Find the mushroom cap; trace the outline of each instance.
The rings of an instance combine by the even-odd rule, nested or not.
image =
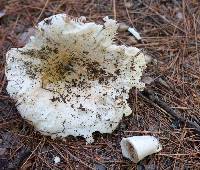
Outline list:
[[[118,25],[115,20],[104,17],[105,25],[96,24],[92,22],[86,23],[83,22],[84,18],[72,19],[64,14],[57,14],[45,19],[38,24],[35,35],[31,37],[29,42],[22,48],[13,48],[7,52],[6,59],[6,74],[8,82],[7,90],[10,95],[16,102],[16,106],[22,117],[31,122],[37,130],[44,134],[53,137],[65,137],[69,135],[78,136],[83,136],[88,143],[93,142],[92,133],[96,131],[103,133],[111,133],[117,126],[124,115],[127,116],[131,114],[131,109],[127,103],[129,90],[133,87],[141,89],[145,86],[140,80],[142,73],[146,66],[145,57],[143,53],[141,53],[139,49],[134,47],[118,46],[113,43]]]

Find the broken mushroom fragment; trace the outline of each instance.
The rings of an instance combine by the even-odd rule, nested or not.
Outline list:
[[[152,136],[134,136],[132,137],[124,138],[122,139],[120,144],[121,146],[123,156],[131,160],[135,163],[139,162],[141,160],[147,156],[158,152],[162,149],[162,145],[159,143],[158,139]]]
[[[22,48],[13,48],[7,52],[6,59],[6,74],[8,82],[7,90],[10,95],[16,102],[16,106],[22,117],[29,121],[31,121],[35,128],[43,134],[53,137],[65,137],[69,135],[78,136],[82,136],[86,139],[88,143],[93,142],[92,133],[96,131],[103,133],[111,133],[117,126],[124,115],[127,116],[131,114],[131,108],[127,105],[128,93],[133,86],[141,90],[145,84],[139,81],[146,66],[145,57],[136,47],[117,46],[113,42],[118,26],[115,20],[104,17],[105,25],[99,25],[92,22],[88,23],[83,23],[83,17],[78,19],[72,19],[64,14],[58,14],[45,19],[39,23],[36,29],[35,35],[31,37],[29,42]]]
[[[140,35],[134,27],[130,28],[132,27],[129,27],[128,30],[137,40],[141,40],[142,39]]]

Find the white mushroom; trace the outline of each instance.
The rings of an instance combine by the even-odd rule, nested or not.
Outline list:
[[[124,115],[127,116],[131,114],[131,110],[127,103],[128,95],[129,90],[133,87],[142,89],[145,83],[139,82],[146,64],[144,55],[136,47],[116,46],[113,42],[118,25],[115,21],[108,18],[104,18],[104,25],[99,25],[92,22],[88,23],[83,23],[83,17],[79,19],[74,20],[63,14],[58,14],[45,19],[39,23],[35,35],[30,38],[30,42],[26,44],[23,48],[13,48],[6,54],[6,74],[8,82],[7,90],[10,95],[16,102],[16,106],[22,117],[31,122],[37,130],[44,134],[53,137],[65,137],[69,135],[78,136],[83,136],[89,142],[93,142],[92,133],[96,131],[103,133],[111,133],[117,126]]]
[[[131,136],[133,137],[123,138],[121,141],[121,147],[123,156],[131,160],[135,163],[139,162],[141,160],[147,156],[160,151],[162,149],[162,145],[159,143],[158,139],[152,136]]]

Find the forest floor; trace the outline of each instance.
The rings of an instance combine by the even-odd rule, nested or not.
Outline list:
[[[96,169],[100,170],[109,169],[119,169],[158,170],[196,169],[200,169],[200,2],[197,0],[169,0],[99,0],[25,0],[0,0],[0,117],[0,169],[73,169]],[[111,134],[94,133],[95,143],[86,145],[84,138],[79,137],[77,138],[69,137],[64,141],[58,139],[54,140],[42,135],[34,130],[34,128],[21,118],[15,107],[15,102],[7,95],[6,88],[7,81],[4,73],[6,52],[13,47],[20,47],[24,45],[24,41],[31,33],[31,28],[35,26],[38,22],[47,17],[58,13],[65,13],[73,17],[86,16],[87,21],[94,21],[99,23],[103,23],[102,18],[108,16],[115,19],[120,23],[124,23],[129,26],[134,26],[141,35],[142,41],[137,41],[125,30],[118,33],[116,43],[138,47],[153,58],[144,73],[143,80],[146,84],[146,88],[144,92],[139,92],[134,88],[130,93],[130,97],[129,101],[133,111],[132,115],[123,119],[117,129]],[[163,150],[156,154],[149,156],[137,164],[123,158],[120,147],[120,142],[123,137],[133,136],[131,135],[153,135],[158,137],[163,146]],[[55,155],[61,158],[60,163],[54,164]]]

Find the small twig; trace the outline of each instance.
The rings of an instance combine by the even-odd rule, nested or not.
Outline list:
[[[32,152],[22,165],[20,168],[20,169],[24,169],[23,168],[30,158],[34,155],[36,151],[43,141],[42,139]]]
[[[130,22],[133,28],[134,25],[131,18],[129,14],[129,12],[126,6],[125,5],[127,15]],[[127,2],[124,0],[124,4]]]
[[[160,134],[162,132],[158,132],[148,131],[124,131],[124,133],[135,133],[148,134]]]
[[[169,20],[164,16],[162,15],[158,12],[152,8],[147,4],[141,0],[138,1],[142,4],[152,12],[154,13],[168,24],[173,26],[184,33],[185,33],[185,31],[176,25],[172,23],[173,22]]]
[[[191,128],[195,128],[194,129],[199,135],[200,133],[200,125],[199,127],[198,123],[188,120],[187,120],[179,115],[166,103],[155,95],[155,94],[156,93],[151,90],[145,89],[142,93],[138,93],[138,95],[144,98],[144,97],[151,101],[155,104],[157,105],[164,110],[164,113],[167,113],[168,117],[170,115],[171,117],[177,121],[181,122],[182,123],[186,123],[187,126]]]
[[[200,154],[199,152],[195,153],[184,154],[180,153],[172,154],[164,153],[160,153],[157,155],[168,156],[195,156],[199,154]]]
[[[47,165],[50,170],[53,170],[55,168],[52,168],[48,161],[44,158],[39,155],[36,156],[41,160],[41,161],[45,163],[45,165]]]
[[[40,14],[37,19],[37,22],[35,23],[38,23],[41,17],[45,10],[45,9],[47,6],[49,2],[49,0],[46,0],[45,4],[41,12],[40,13]]]
[[[91,169],[95,169],[89,165],[74,155],[69,151],[66,147],[64,148],[56,144],[54,144],[50,142],[51,146],[56,150],[60,149],[61,152],[61,149],[64,151],[74,159],[77,161],[78,161],[88,168]]]
[[[113,0],[113,12],[114,18],[116,21],[116,4],[115,0]]]

